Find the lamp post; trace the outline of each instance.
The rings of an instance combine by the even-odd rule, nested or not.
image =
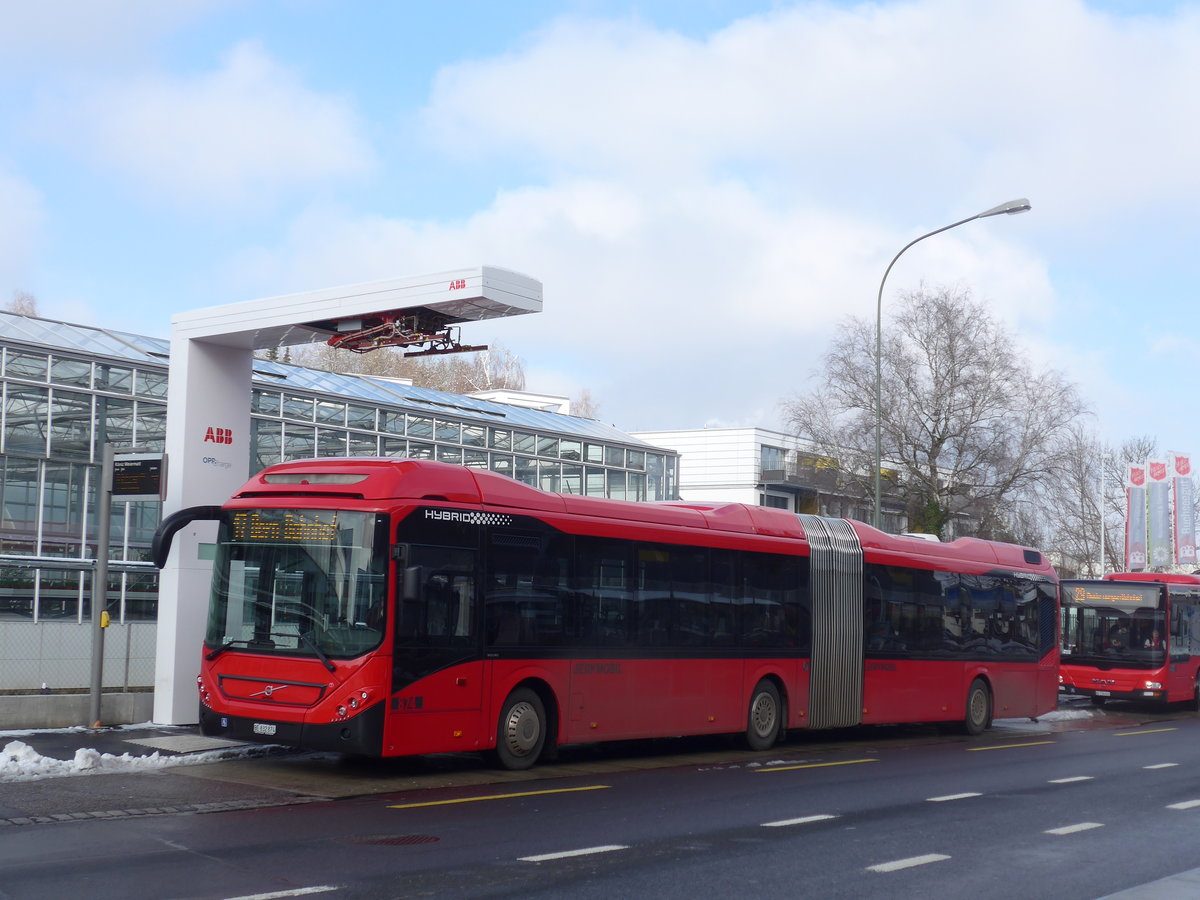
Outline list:
[[[882,416],[882,359],[881,332],[882,294],[888,275],[900,256],[915,244],[927,238],[975,220],[998,215],[1012,215],[1029,211],[1032,207],[1027,199],[1021,198],[994,207],[920,236],[906,244],[891,260],[881,280],[877,300],[877,313],[875,355],[875,460],[873,526],[881,529],[881,477],[882,457],[881,438]]]

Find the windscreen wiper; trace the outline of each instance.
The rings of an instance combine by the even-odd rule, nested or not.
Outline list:
[[[327,670],[332,673],[336,671],[336,667],[325,653],[319,647],[314,640],[310,637],[308,632],[299,632],[299,637],[317,656],[321,661]]]
[[[223,643],[205,655],[206,661],[212,661],[237,644],[249,644],[249,641],[241,639],[233,639]]]

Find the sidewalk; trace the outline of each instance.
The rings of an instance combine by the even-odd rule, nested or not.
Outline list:
[[[229,741],[215,741],[200,735],[196,726],[163,726],[148,723],[141,725],[113,726],[94,729],[81,726],[73,728],[0,731],[0,750],[14,740],[29,746],[42,756],[62,761],[73,761],[79,750],[96,750],[99,754],[142,756],[150,756],[156,751],[165,756],[215,749],[236,744]]]
[[[84,728],[25,731],[0,731],[0,835],[8,827],[97,818],[114,818],[252,808],[310,802],[311,798],[264,785],[218,781],[188,776],[197,764],[264,754],[267,748],[200,736],[195,726],[159,726],[147,724],[99,729]]]

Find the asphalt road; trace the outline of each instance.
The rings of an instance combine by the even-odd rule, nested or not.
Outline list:
[[[668,744],[578,752],[558,766],[517,774],[492,772],[465,758],[354,765],[323,757],[249,759],[139,775],[57,779],[63,782],[130,780],[110,788],[113,800],[152,796],[191,805],[215,792],[214,811],[134,807],[131,815],[54,819],[54,823],[0,829],[0,898],[223,898],[261,896],[327,896],[331,898],[500,897],[888,897],[1048,898],[1090,900],[1185,872],[1197,865],[1193,837],[1200,827],[1200,721],[1193,712],[1155,715],[1115,710],[1073,725],[1001,727],[978,738],[946,735],[934,729],[894,729],[797,739],[769,754],[749,754],[722,747]],[[1188,897],[1177,879],[1144,896]],[[5,790],[0,805],[28,803]]]

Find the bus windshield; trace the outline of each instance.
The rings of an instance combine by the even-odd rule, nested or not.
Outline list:
[[[1109,583],[1063,582],[1062,598],[1063,630],[1063,662],[1158,667],[1165,662],[1167,646],[1167,628],[1160,588],[1156,586]]]
[[[264,652],[318,657],[330,668],[330,659],[355,657],[380,645],[386,617],[387,537],[385,516],[372,513],[305,509],[258,509],[228,511],[220,524],[205,642],[211,658],[227,651]]]

